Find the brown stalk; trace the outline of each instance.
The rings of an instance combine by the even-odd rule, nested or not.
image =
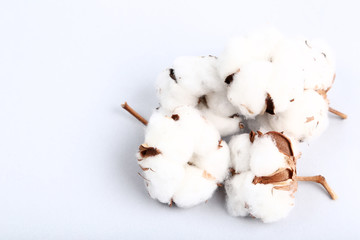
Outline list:
[[[149,122],[145,119],[138,113],[127,104],[127,102],[125,102],[125,103],[121,105],[123,109],[124,108],[127,111],[133,116],[136,118],[142,123],[146,126],[148,123]]]
[[[338,198],[334,191],[332,190],[328,184],[323,176],[319,175],[315,176],[296,176],[296,180],[299,181],[310,181],[318,183],[322,185],[326,190],[334,201],[335,200]]]
[[[330,107],[329,108],[329,112],[333,113],[333,114],[337,115],[343,119],[347,119],[347,115],[337,110]]]

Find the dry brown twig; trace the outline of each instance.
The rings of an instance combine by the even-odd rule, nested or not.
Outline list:
[[[127,104],[127,102],[126,102],[120,106],[122,106],[122,108],[123,108],[136,118],[142,123],[146,126],[148,123],[149,122],[138,113]]]
[[[329,112],[330,112],[342,118],[343,119],[347,119],[347,115],[337,110],[330,107],[329,108]]]
[[[299,181],[309,181],[318,183],[322,185],[326,190],[334,201],[335,200],[338,198],[334,191],[332,190],[328,184],[323,176],[319,175],[315,176],[296,176],[296,180]]]

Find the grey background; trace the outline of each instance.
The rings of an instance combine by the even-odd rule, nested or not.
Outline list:
[[[320,239],[359,238],[359,150],[359,85],[360,65],[359,4],[354,1],[159,1],[84,0],[80,1],[0,1],[0,239],[166,239]],[[157,73],[171,64],[175,57],[182,55],[219,55],[229,37],[267,26],[274,26],[287,35],[300,35],[326,39],[337,54],[337,79],[329,95],[331,106],[349,114],[349,119],[344,121],[330,115],[330,127],[320,138],[302,146],[303,156],[298,165],[298,174],[303,175],[323,174],[339,196],[338,201],[332,201],[321,187],[311,183],[300,183],[296,197],[296,207],[285,220],[272,224],[265,224],[249,218],[233,218],[227,214],[224,203],[225,197],[223,190],[218,191],[208,203],[189,209],[170,208],[149,198],[144,188],[142,179],[137,175],[138,168],[135,153],[144,136],[143,126],[120,108],[125,100],[147,119],[157,105],[154,84]]]

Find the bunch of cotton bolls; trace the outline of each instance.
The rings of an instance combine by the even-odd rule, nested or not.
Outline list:
[[[294,205],[294,197],[298,181],[312,181],[322,184],[334,200],[337,198],[322,176],[302,177],[296,175],[296,162],[301,155],[298,149],[298,143],[320,135],[327,128],[329,105],[327,94],[335,79],[334,57],[326,44],[316,41],[286,38],[276,31],[270,30],[231,40],[219,58],[212,56],[177,57],[171,66],[160,73],[156,82],[156,90],[160,105],[153,113],[148,122],[126,104],[122,106],[146,125],[144,144],[140,145],[137,155],[138,162],[142,172],[138,174],[143,178],[149,195],[160,202],[186,208],[208,201],[219,186],[225,185],[228,212],[234,216],[252,216],[266,222],[273,222],[286,217]],[[228,145],[224,139],[231,139]],[[233,137],[221,139],[226,136]]]

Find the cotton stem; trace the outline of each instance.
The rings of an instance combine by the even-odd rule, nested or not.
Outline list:
[[[123,109],[124,108],[127,111],[133,116],[146,126],[148,123],[149,122],[145,119],[138,113],[127,104],[127,102],[125,102],[125,103],[121,105]]]
[[[319,175],[315,176],[297,176],[296,179],[298,181],[310,181],[318,183],[322,185],[326,190],[334,201],[335,200],[338,198],[334,191],[332,190],[328,184],[323,176]]]
[[[330,107],[329,108],[329,112],[333,113],[333,114],[337,115],[343,119],[347,119],[347,115],[337,110]]]

